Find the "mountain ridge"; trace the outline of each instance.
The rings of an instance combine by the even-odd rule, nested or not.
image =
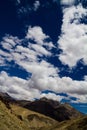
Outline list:
[[[59,102],[55,100],[49,99],[48,99],[45,97],[42,98],[38,100],[33,101],[17,100],[14,99],[7,94],[5,93],[0,93],[0,99],[5,103],[8,108],[10,108],[10,107],[9,103],[14,104],[16,104],[29,110],[31,110],[42,114],[46,116],[50,116],[49,117],[54,119],[55,120],[59,121],[60,122],[66,120],[70,120],[72,118],[76,118],[82,115],[84,115],[80,112],[79,112],[74,108],[68,104],[64,103],[65,104],[62,104]]]
[[[56,120],[62,122],[60,121],[68,120],[72,118],[77,118],[79,116],[84,115],[80,112],[79,112],[74,108],[68,104],[64,103],[66,104],[62,104],[57,101],[55,101],[51,99],[41,98],[41,99],[31,102],[27,103],[24,107],[31,110],[35,111],[50,117]]]
[[[43,107],[44,103],[47,103],[47,110],[49,105],[49,111],[52,108],[51,112],[57,109],[58,115],[59,114],[60,114],[62,110],[63,115],[64,113],[64,107],[68,109],[66,110],[69,111],[75,108],[73,108],[68,104],[61,104],[58,102],[51,99],[43,98],[40,99],[36,101],[25,101],[23,100],[19,101],[12,98],[7,94],[5,93],[0,93],[0,130],[33,130],[74,130],[86,130],[87,128],[87,116],[85,116],[82,114],[78,112],[77,113],[76,117],[74,117],[72,118],[70,114],[70,118],[67,120],[65,117],[63,121],[58,121],[52,118],[49,117],[51,116],[47,116],[44,114],[45,115],[35,112],[36,111],[32,111],[28,108],[25,108],[26,105],[29,105],[33,103],[36,105],[37,105],[37,101],[38,102],[43,104],[39,104]],[[45,112],[49,112],[48,110]],[[71,113],[74,114],[75,116],[75,113]],[[60,111],[58,111],[59,108]],[[65,114],[67,114],[66,112]],[[41,107],[40,108],[41,110]]]

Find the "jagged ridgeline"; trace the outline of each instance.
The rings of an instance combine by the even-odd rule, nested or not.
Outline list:
[[[31,102],[32,101],[17,101],[9,96],[9,95],[4,93],[0,93],[0,130],[87,130],[87,116],[84,115],[73,108],[68,104],[60,104],[59,102],[52,100],[46,99],[48,98],[43,98],[39,100]]]

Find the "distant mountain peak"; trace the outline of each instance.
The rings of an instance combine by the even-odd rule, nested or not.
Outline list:
[[[71,119],[72,118],[78,117],[82,115],[82,113],[78,112],[78,111],[68,104],[62,104],[57,101],[50,99],[48,99],[44,97],[40,99],[26,104],[24,107],[31,110],[35,111],[50,117],[58,121],[62,121]]]

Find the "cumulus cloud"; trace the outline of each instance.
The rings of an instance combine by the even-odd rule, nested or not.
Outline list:
[[[69,7],[64,9],[63,12],[64,16],[63,17],[63,23],[61,31],[62,33],[58,42],[59,46],[59,47],[62,51],[63,52],[59,55],[59,59],[64,63],[62,64],[66,64],[70,67],[72,67],[76,65],[78,61],[82,59],[85,65],[86,63],[87,65],[87,53],[86,55],[87,51],[87,25],[83,22],[82,21],[83,18],[84,20],[87,14],[87,10],[84,8],[83,8],[81,4],[76,7],[76,6]]]
[[[7,36],[3,37],[3,40],[0,44],[3,48],[9,51],[10,49],[14,48],[17,44],[18,43],[19,45],[20,41],[17,37],[14,37],[9,35],[5,35]]]
[[[46,97],[46,98],[55,100],[60,101],[64,98],[66,97],[58,95],[57,95],[53,93],[47,93],[49,94],[44,93],[40,95],[40,98]]]
[[[0,74],[0,91],[10,94],[11,96],[17,99],[18,99],[33,100],[35,97],[39,97],[40,95],[40,93],[38,89],[30,88],[28,86],[28,81],[17,77],[11,77],[4,71],[3,70]]]
[[[30,27],[29,26],[28,31],[26,37],[28,39],[34,40],[37,44],[38,42],[38,46],[39,44],[41,48],[41,45],[45,45],[43,46],[47,47],[48,50],[49,48],[49,50],[55,47],[51,41],[47,42],[46,41],[46,40],[50,40],[50,37],[44,33],[41,27],[37,26],[33,27],[34,28]]]
[[[18,64],[29,72],[32,67],[30,66],[37,65],[39,66],[41,64],[38,62],[42,56],[47,57],[51,56],[51,52],[48,50],[51,49],[54,47],[53,43],[49,41],[48,43],[46,40],[46,39],[50,37],[45,34],[44,33],[41,28],[36,26],[36,27],[29,28],[25,38],[21,40],[20,41],[17,37],[7,36],[4,37],[2,42],[0,43],[4,50],[5,48],[6,50],[7,51],[0,50],[0,55],[2,58],[2,63],[5,62],[5,60],[10,62],[10,61],[14,60],[15,63]],[[26,47],[25,47],[21,44],[26,41],[24,40],[27,40]],[[35,41],[37,43],[31,43],[29,40]],[[4,64],[0,64],[2,65]]]
[[[47,36],[47,35],[43,33],[42,28],[38,27],[40,26],[34,26],[36,27],[31,28],[33,27],[29,27],[28,32],[26,37],[27,39],[31,39],[38,43],[39,44],[43,44],[43,40],[47,39],[49,36]]]
[[[34,98],[38,98],[45,97],[52,99],[61,101],[62,99],[66,99],[66,97],[57,95],[52,93],[47,93],[49,94],[44,93],[44,94],[40,92],[47,89],[55,92],[62,93],[67,93],[69,97],[74,97],[78,99],[74,102],[78,102],[85,103],[87,102],[87,81],[74,81],[70,78],[66,77],[63,77],[62,79],[58,77],[49,77],[51,76],[46,77],[47,76],[44,71],[46,70],[43,70],[44,73],[43,75],[40,72],[38,75],[38,72],[34,74],[33,75],[31,79],[27,79],[27,80],[16,77],[12,77],[7,74],[6,72],[2,71],[0,74],[0,91],[9,93],[12,97],[19,99],[34,100]],[[41,77],[39,76],[43,76],[44,75],[45,77]]]
[[[30,81],[26,80],[16,77],[10,77],[6,72],[2,71],[0,74],[0,91],[7,93],[11,96],[15,98],[15,99],[22,100],[22,99],[25,100],[23,99],[28,100],[34,100],[34,98],[38,98],[47,97],[48,99],[52,99],[60,101],[63,100],[61,99],[65,97],[61,96],[60,96],[53,93],[47,93],[49,94],[41,93],[36,87],[36,89],[29,86],[29,82]]]
[[[10,62],[13,61],[18,65],[27,71],[32,73],[32,75],[31,79],[28,80],[30,81],[19,79],[21,78],[16,77],[12,77],[12,78],[5,73],[7,72],[2,72],[1,75],[1,77],[5,78],[3,80],[3,83],[1,78],[1,85],[3,88],[1,87],[0,90],[3,91],[3,89],[7,92],[14,96],[14,97],[19,94],[19,90],[20,90],[20,94],[18,97],[18,98],[23,97],[24,99],[27,95],[26,92],[29,93],[27,92],[31,93],[32,96],[33,94],[31,92],[33,89],[39,91],[41,91],[38,89],[40,89],[44,90],[44,86],[42,89],[39,82],[41,79],[41,81],[48,77],[55,76],[56,76],[58,69],[55,69],[54,66],[47,62],[43,59],[40,58],[44,56],[44,57],[51,56],[51,52],[49,52],[49,47],[51,50],[53,46],[52,42],[48,42],[47,43],[46,38],[50,38],[49,37],[45,35],[40,27],[33,27],[35,28],[30,28],[30,31],[28,30],[26,38],[22,40],[18,40],[17,37],[7,36],[4,37],[2,42],[0,44],[1,44],[3,49],[6,49],[6,51],[2,50],[0,50],[0,56],[2,61],[0,62],[3,67],[3,62],[4,62],[6,67],[6,65],[8,66],[6,61]],[[25,47],[21,44],[26,40],[27,40],[26,47]],[[36,43],[32,43],[28,41],[31,40],[35,40]],[[37,36],[36,38],[36,33],[33,32],[36,30],[37,30]],[[24,87],[23,89],[22,86],[25,86],[25,92],[24,89]],[[29,87],[29,91],[26,91],[27,88],[28,89]],[[24,84],[21,86],[20,82],[21,83]],[[30,98],[35,98],[31,96],[30,96]],[[7,79],[5,83],[5,81],[6,77]],[[15,84],[17,79],[17,84]],[[32,88],[31,91],[30,91],[30,88]],[[28,33],[30,33],[30,37],[29,35]],[[22,96],[22,92],[23,94],[24,96]],[[25,84],[22,83],[25,82]],[[24,94],[23,92],[24,92],[26,93]],[[9,86],[8,84],[9,82]],[[13,90],[13,94],[12,92]],[[15,94],[16,93],[18,94]]]
[[[45,34],[41,28],[36,26],[37,27],[29,27],[28,31],[25,38],[20,40],[16,37],[9,36],[5,36],[1,42],[2,43],[0,43],[3,49],[0,49],[0,63],[3,67],[4,64],[7,68],[8,65],[7,62],[15,61],[13,62],[18,65],[29,73],[31,73],[31,77],[26,79],[23,79],[18,77],[12,76],[14,77],[9,76],[5,71],[2,71],[0,74],[0,91],[7,92],[12,96],[15,98],[19,99],[23,99],[32,100],[35,98],[39,98],[45,96],[49,98],[53,97],[56,101],[57,99],[60,101],[65,97],[61,96],[57,96],[59,95],[48,93],[50,94],[42,94],[41,92],[44,90],[49,90],[53,91],[57,93],[66,93],[70,96],[78,97],[78,102],[86,102],[87,96],[87,83],[86,76],[83,81],[79,81],[73,80],[69,77],[64,77],[60,78],[58,74],[59,70],[58,68],[57,68],[46,60],[47,58],[52,56],[51,50],[54,46],[52,42],[48,40],[50,40],[49,36]],[[23,43],[27,44],[24,47]]]

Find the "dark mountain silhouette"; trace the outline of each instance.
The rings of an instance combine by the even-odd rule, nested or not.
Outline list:
[[[27,103],[24,107],[30,110],[32,110],[40,113],[50,117],[58,121],[60,121],[69,120],[69,119],[77,117],[82,115],[83,114],[79,112],[68,104],[62,104],[57,101],[55,101],[50,99],[44,98],[40,98],[42,99],[31,102]]]

